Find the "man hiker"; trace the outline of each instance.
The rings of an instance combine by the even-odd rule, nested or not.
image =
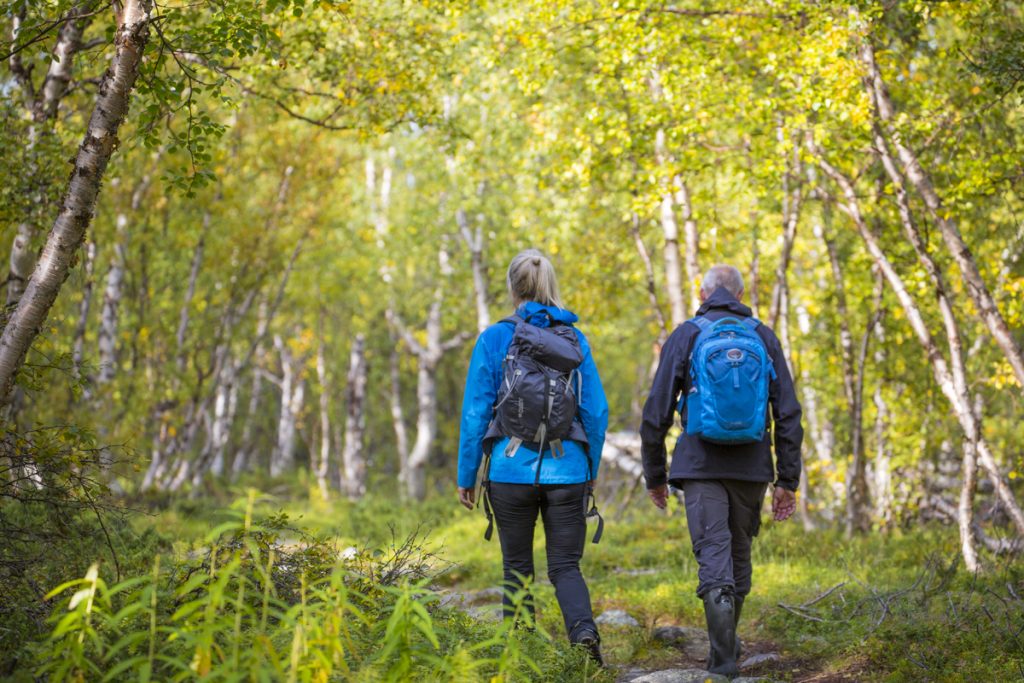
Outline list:
[[[649,496],[658,509],[666,508],[669,484],[682,490],[693,551],[699,564],[697,595],[703,600],[710,642],[709,672],[738,676],[739,641],[735,634],[743,603],[752,586],[751,543],[760,526],[760,509],[768,484],[773,483],[773,518],[779,522],[792,516],[801,471],[802,413],[780,342],[773,331],[752,317],[752,310],[741,302],[745,287],[739,270],[729,265],[715,265],[704,276],[700,292],[702,304],[695,317],[676,328],[664,345],[651,391],[644,408],[641,429],[643,469]],[[665,438],[678,410],[684,430],[676,443],[670,468],[667,472]]]

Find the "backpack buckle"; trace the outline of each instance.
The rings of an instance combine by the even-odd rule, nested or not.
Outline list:
[[[565,452],[563,442],[559,439],[550,441],[552,455],[555,459],[559,459],[565,456]]]
[[[514,457],[524,441],[520,438],[516,437],[512,437],[504,450],[505,457],[510,458]]]

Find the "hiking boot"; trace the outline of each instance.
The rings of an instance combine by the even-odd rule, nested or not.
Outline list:
[[[735,648],[736,654],[735,658],[738,663],[741,657],[742,647],[741,640],[738,634],[738,626],[745,598],[745,596],[734,595],[734,619],[735,641],[736,645]]]
[[[730,586],[710,590],[703,597],[706,618],[710,643],[710,649],[707,670],[711,673],[716,673],[731,677],[737,676],[739,672],[736,662],[736,641],[735,632],[736,622],[735,597]]]
[[[576,635],[573,644],[585,648],[592,660],[600,667],[604,667],[604,663],[600,648],[600,640],[598,634],[589,629],[585,629]]]

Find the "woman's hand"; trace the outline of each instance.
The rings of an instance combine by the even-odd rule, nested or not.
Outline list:
[[[458,487],[458,497],[461,504],[468,509],[473,510],[475,503],[475,488],[468,488]]]

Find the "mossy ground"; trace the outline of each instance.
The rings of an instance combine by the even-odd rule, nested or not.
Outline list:
[[[937,526],[914,527],[849,539],[834,530],[804,531],[796,520],[780,524],[766,521],[754,545],[754,589],[747,601],[740,631],[749,652],[780,651],[784,662],[759,672],[779,680],[1002,681],[1024,678],[1024,601],[1024,569],[1007,559],[989,558],[990,572],[974,578],[959,567],[956,529]],[[686,664],[678,652],[651,639],[651,629],[662,624],[702,626],[704,613],[694,593],[697,566],[690,550],[682,507],[672,501],[667,515],[638,499],[626,510],[607,509],[605,536],[599,545],[588,544],[583,566],[597,612],[615,608],[627,610],[642,627],[604,631],[606,658],[619,669],[655,669]],[[429,534],[427,546],[450,564],[437,581],[440,588],[470,591],[495,586],[501,577],[499,544],[483,541],[484,515],[458,508],[453,497],[439,496],[419,505],[376,496],[357,504],[319,501],[316,495],[281,489],[258,503],[264,512],[285,511],[299,526],[332,539],[339,546],[374,546],[417,532]],[[224,516],[224,508],[236,493],[223,492],[222,496],[177,502],[134,520],[138,530],[156,529],[172,540],[177,553],[196,549],[205,533]],[[538,527],[536,546],[537,594],[542,629],[560,639],[561,624],[551,586],[546,582],[542,530]],[[839,588],[815,603],[807,604],[839,584]]]

